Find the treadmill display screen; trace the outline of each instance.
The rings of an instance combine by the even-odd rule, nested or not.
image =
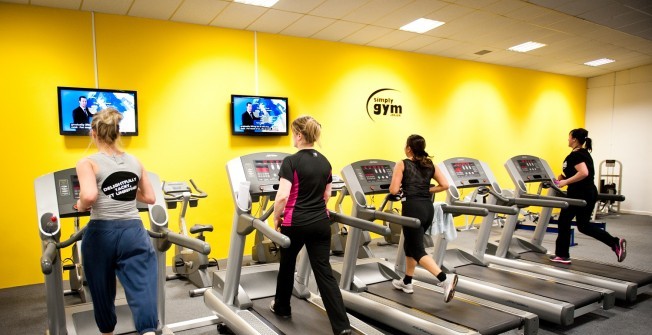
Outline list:
[[[390,182],[392,175],[392,168],[388,165],[362,165],[361,168],[367,183],[384,182]]]
[[[71,176],[72,182],[72,186],[73,196],[75,199],[79,199],[80,189],[80,187],[79,180],[77,175],[73,175]]]
[[[259,181],[278,181],[279,178],[278,175],[282,161],[283,160],[255,160],[254,163],[256,176]]]
[[[543,171],[536,160],[532,159],[522,159],[517,161],[518,165],[522,172],[527,173],[531,173],[538,172],[542,173]]]
[[[477,167],[474,162],[455,162],[450,164],[457,177],[461,178],[472,177],[482,177]]]

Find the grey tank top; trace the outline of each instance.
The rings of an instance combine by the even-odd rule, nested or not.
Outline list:
[[[136,197],[139,181],[141,177],[142,169],[139,163],[135,157],[126,153],[119,156],[110,156],[103,153],[98,153],[87,157],[97,164],[98,170],[96,173],[96,178],[98,190],[98,197],[91,209],[91,220],[117,220],[140,219],[137,207]]]

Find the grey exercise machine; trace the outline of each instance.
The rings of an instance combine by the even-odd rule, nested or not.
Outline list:
[[[513,236],[517,220],[516,216],[509,217],[503,230],[499,245],[495,253],[500,259],[492,258],[492,262],[507,262],[506,258],[517,258],[525,262],[516,263],[530,271],[613,290],[617,299],[631,302],[635,301],[637,296],[650,290],[652,282],[652,273],[634,269],[619,265],[613,265],[601,262],[573,258],[571,264],[551,263],[546,249],[541,245],[551,216],[552,208],[543,206],[533,236],[529,240]],[[587,204],[582,200],[566,198],[563,191],[557,188],[553,181],[554,175],[550,167],[546,161],[538,157],[527,155],[514,156],[506,162],[505,166],[515,186],[515,197],[522,199],[560,199],[579,206]],[[538,183],[549,189],[547,196],[527,193],[527,184]]]
[[[567,281],[489,263],[486,259],[485,253],[495,214],[516,215],[521,200],[510,200],[501,196],[502,190],[485,163],[471,158],[459,157],[443,161],[438,166],[449,181],[446,203],[452,205],[485,208],[491,213],[483,219],[477,235],[473,252],[468,253],[460,249],[446,249],[447,241],[442,239],[436,241],[433,257],[444,268],[459,275],[457,290],[461,292],[534,313],[544,320],[565,326],[573,323],[575,318],[600,308],[607,309],[612,307],[615,299],[613,291],[574,282]],[[468,202],[460,200],[460,189],[472,189],[480,188],[482,192],[491,193],[486,203]],[[548,206],[560,204],[549,200],[532,200],[528,205]],[[496,204],[499,198],[502,201],[500,205]]]
[[[167,280],[182,278],[188,279],[198,289],[193,289],[188,292],[191,297],[201,296],[207,288],[211,286],[210,277],[208,267],[217,266],[217,260],[209,260],[208,255],[196,251],[179,245],[175,245],[175,253],[173,261],[173,275],[167,276]],[[178,226],[179,234],[190,237],[190,234],[196,234],[195,238],[204,242],[206,240],[204,233],[213,231],[213,225],[207,225],[195,224],[188,231],[186,223],[186,214],[188,207],[196,207],[200,199],[206,198],[207,194],[196,186],[194,181],[190,178],[190,183],[192,187],[185,182],[167,182],[163,181],[162,189],[165,194],[165,199],[168,209],[176,208],[178,203],[181,202],[181,206]]]
[[[35,180],[37,219],[43,252],[41,259],[41,268],[45,278],[48,324],[47,335],[76,335],[97,334],[98,330],[94,320],[92,302],[68,306],[64,304],[61,250],[82,239],[86,227],[82,228],[65,241],[61,241],[61,218],[87,217],[90,212],[78,212],[74,207],[79,196],[79,183],[75,169],[71,168],[44,175]],[[139,211],[147,211],[152,231],[148,231],[157,252],[158,266],[158,314],[161,330],[165,334],[171,334],[176,330],[188,329],[205,325],[189,322],[179,326],[165,323],[165,276],[166,261],[165,252],[173,244],[179,244],[205,254],[210,253],[210,246],[204,242],[174,233],[167,228],[168,217],[158,175],[149,172],[149,178],[156,193],[156,203],[152,205],[137,204]],[[134,332],[133,320],[126,299],[116,299],[116,313],[118,320],[114,333],[119,334]]]
[[[227,164],[227,172],[235,206],[231,235],[227,269],[213,272],[213,287],[204,293],[204,302],[217,316],[219,321],[231,331],[237,334],[253,335],[258,334],[331,334],[332,331],[320,297],[307,289],[310,270],[309,261],[305,254],[305,248],[301,251],[297,265],[292,302],[292,318],[284,319],[272,313],[269,308],[270,302],[274,299],[279,263],[273,263],[253,265],[241,267],[244,256],[245,237],[255,230],[259,231],[267,238],[281,247],[288,247],[291,242],[288,237],[275,230],[267,222],[273,211],[273,204],[258,217],[251,214],[252,203],[266,199],[273,201],[279,184],[278,169],[283,160],[288,154],[273,152],[262,152],[243,156],[230,160]],[[355,334],[383,334],[349,314],[350,321]],[[334,212],[330,212],[331,220],[346,224],[356,224],[370,226],[368,222],[348,217]],[[371,227],[377,232],[386,233],[384,230]]]
[[[414,283],[414,294],[406,294],[394,288],[390,281],[401,278],[394,269],[395,265],[383,259],[375,258],[358,259],[356,253],[360,240],[361,231],[356,228],[350,228],[343,264],[333,266],[334,270],[340,277],[340,287],[351,292],[344,297],[347,308],[406,334],[498,334],[514,329],[523,328],[527,334],[536,334],[538,327],[538,319],[536,315],[505,306],[463,295],[458,295],[448,304],[444,303],[443,290],[437,286],[424,283]],[[394,163],[386,160],[369,159],[355,162],[343,168],[342,175],[353,201],[352,216],[369,221],[381,220],[407,227],[417,227],[421,224],[418,219],[403,216],[389,212],[375,209],[367,200],[368,195],[380,195],[386,198],[391,180]],[[485,209],[454,208],[450,206],[449,211],[464,211],[478,215],[488,215]]]

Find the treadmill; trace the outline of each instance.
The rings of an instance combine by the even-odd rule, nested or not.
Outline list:
[[[456,295],[450,303],[444,303],[443,290],[437,286],[414,282],[414,294],[406,294],[394,288],[390,281],[401,278],[394,270],[394,265],[384,259],[372,258],[357,259],[361,233],[360,229],[351,228],[348,233],[347,246],[345,251],[343,264],[334,265],[333,269],[340,277],[340,287],[350,292],[343,296],[348,309],[407,334],[499,334],[514,329],[524,329],[525,334],[536,334],[538,327],[538,319],[536,315],[464,295]],[[378,219],[405,226],[416,227],[421,224],[418,219],[405,217],[373,208],[367,201],[366,196],[387,195],[393,171],[394,162],[382,160],[362,160],[344,167],[341,174],[351,195],[353,202],[352,216],[371,221]],[[487,210],[481,209],[457,208],[450,206],[446,210],[456,210],[473,213],[477,215],[487,215]]]
[[[79,212],[73,208],[79,197],[80,187],[75,167],[43,175],[35,180],[35,188],[38,224],[43,250],[41,261],[41,269],[45,276],[48,325],[47,334],[52,335],[84,335],[97,334],[98,330],[95,322],[92,302],[66,306],[64,301],[61,250],[81,240],[86,228],[82,228],[65,241],[61,241],[61,218],[89,217],[90,212]],[[158,318],[163,334],[209,325],[215,323],[213,319],[207,318],[186,321],[173,324],[166,324],[165,313],[166,251],[174,244],[205,254],[210,253],[210,245],[202,241],[172,232],[168,228],[168,214],[158,175],[148,171],[152,188],[156,194],[156,203],[152,205],[138,203],[138,210],[142,212],[147,211],[152,231],[148,231],[156,250],[158,266],[157,284],[158,290]],[[125,298],[115,300],[117,321],[114,334],[122,334],[135,332],[132,315]]]
[[[630,303],[635,301],[638,295],[649,291],[652,283],[652,273],[635,269],[620,265],[614,265],[596,261],[573,258],[571,264],[552,263],[542,243],[551,215],[551,208],[544,207],[540,213],[539,219],[533,236],[529,241],[524,239],[513,236],[517,221],[517,215],[509,217],[503,230],[502,236],[495,254],[498,258],[492,258],[492,262],[500,264],[510,260],[506,258],[516,258],[521,260],[520,265],[530,271],[545,274],[551,276],[588,284],[613,290],[617,299]],[[538,157],[526,155],[514,156],[506,162],[505,166],[515,186],[515,197],[525,199],[561,199],[571,202],[577,199],[559,198],[554,195],[565,194],[554,185],[554,174],[546,161]],[[540,189],[549,187],[548,196],[527,193],[527,184],[540,183]]]
[[[288,247],[291,242],[289,238],[272,228],[266,221],[274,210],[272,205],[259,216],[252,215],[252,204],[258,202],[262,204],[274,199],[279,183],[278,173],[283,160],[288,154],[276,152],[261,152],[243,156],[230,160],[227,164],[227,172],[235,206],[227,266],[226,270],[213,271],[213,286],[204,293],[204,302],[217,316],[219,322],[236,334],[332,334],[332,328],[320,297],[308,290],[308,279],[310,272],[309,260],[304,247],[297,263],[298,272],[296,276],[291,304],[292,308],[292,317],[288,319],[281,318],[269,310],[270,302],[274,299],[279,263],[269,263],[242,267],[246,236],[256,230],[281,247]],[[349,314],[353,334],[384,334]],[[368,221],[349,219],[339,213],[330,212],[331,221],[338,221],[344,224],[361,224],[371,227]],[[379,233],[388,233],[372,226]]]
[[[477,236],[473,252],[469,253],[459,249],[446,250],[446,241],[440,238],[436,242],[434,257],[438,264],[443,264],[442,268],[459,275],[457,290],[461,292],[534,313],[544,320],[565,326],[572,324],[575,318],[599,308],[606,309],[613,307],[615,299],[613,291],[601,288],[524,271],[488,263],[485,255],[494,215],[488,215],[483,220]],[[515,202],[508,206],[497,205],[496,202],[502,191],[486,164],[471,158],[460,157],[446,160],[440,163],[439,167],[449,181],[450,185],[445,203],[452,205],[486,208],[492,213],[501,213],[514,216],[519,212]],[[495,195],[487,195],[485,203],[461,201],[459,189],[478,189],[480,194],[490,191]],[[556,205],[548,201],[538,200],[537,205]]]

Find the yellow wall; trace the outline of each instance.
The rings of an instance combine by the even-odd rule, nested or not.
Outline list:
[[[455,156],[468,156],[487,161],[504,188],[513,188],[502,165],[511,155],[532,154],[546,158],[557,172],[566,152],[568,130],[583,125],[586,94],[586,79],[410,53],[315,40],[102,14],[94,14],[99,88],[138,90],[139,136],[123,139],[124,148],[139,157],[146,167],[168,181],[194,178],[210,196],[189,211],[189,222],[210,223],[217,229],[207,237],[213,248],[211,257],[226,258],[233,206],[224,169],[227,161],[240,155],[265,150],[293,152],[290,137],[262,138],[231,137],[229,129],[229,95],[256,93],[256,77],[259,94],[288,96],[291,118],[303,114],[313,114],[323,125],[321,150],[330,160],[336,172],[351,162],[366,158],[401,159],[406,136],[421,133],[428,141],[428,150],[438,161]],[[73,166],[77,160],[93,151],[87,138],[59,136],[58,129],[56,86],[95,87],[91,13],[7,4],[0,4],[0,101],[4,102],[0,134],[5,150],[2,168],[6,187],[0,195],[2,237],[0,241],[0,288],[43,282],[39,264],[40,252],[33,188],[34,179],[43,174]],[[393,88],[404,112],[400,117],[369,118],[365,109],[368,96],[379,88]],[[171,227],[175,227],[178,210],[171,210]],[[258,64],[253,51],[257,41]]]

